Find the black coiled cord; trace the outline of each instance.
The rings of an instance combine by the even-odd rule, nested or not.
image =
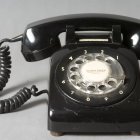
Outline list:
[[[9,47],[1,47],[0,50],[0,91],[4,89],[3,88],[7,85],[5,84],[9,81],[8,80],[10,77],[11,69],[10,71],[11,65],[11,59],[9,49]]]
[[[38,92],[38,90],[36,86],[34,84],[31,88],[31,89],[25,87],[18,92],[16,93],[18,94],[16,94],[10,98],[2,100],[0,100],[0,114],[5,113],[7,113],[15,110],[25,103],[25,102],[31,98],[31,95],[36,96],[38,96],[44,93],[48,93],[48,91],[47,90],[43,90]],[[2,91],[8,81],[8,80],[10,77],[11,69],[10,71],[11,65],[11,60],[9,48],[8,46],[4,46],[6,47],[0,47],[0,91]],[[12,42],[19,41],[19,35],[18,37],[11,39],[4,39],[0,41],[0,46],[3,44],[1,43],[8,42]]]

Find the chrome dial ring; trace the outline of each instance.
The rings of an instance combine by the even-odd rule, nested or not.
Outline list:
[[[124,85],[125,75],[124,71],[121,65],[117,60],[112,57],[101,52],[102,53],[90,53],[82,55],[79,56],[71,61],[68,67],[67,72],[67,76],[70,84],[75,88],[83,93],[98,95],[105,94],[109,93],[117,89],[123,85]]]

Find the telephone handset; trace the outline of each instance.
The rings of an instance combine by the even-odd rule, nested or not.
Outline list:
[[[44,59],[51,56],[51,66],[50,77],[49,92],[46,90],[38,91],[35,85],[29,89],[25,87],[14,96],[8,99],[2,100],[0,102],[0,113],[5,113],[10,112],[16,109],[26,102],[32,95],[37,96],[44,93],[48,93],[49,98],[48,111],[48,129],[52,132],[58,132],[54,134],[59,134],[63,132],[121,132],[140,131],[140,93],[139,95],[140,75],[138,60],[140,57],[140,21],[136,19],[121,16],[101,14],[82,14],[78,15],[73,15],[63,16],[42,20],[28,25],[24,33],[21,35],[11,39],[3,39],[0,43],[1,46],[0,51],[0,89],[2,90],[6,84],[10,75],[11,60],[9,54],[9,47],[3,47],[1,43],[8,42],[12,42],[21,41],[22,45],[21,51],[26,60],[30,62]],[[66,33],[65,45],[62,46],[60,40],[59,35],[64,32]]]

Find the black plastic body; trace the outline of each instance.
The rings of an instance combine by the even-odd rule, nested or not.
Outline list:
[[[63,49],[55,53],[52,57],[51,62],[50,85],[49,93],[48,124],[48,128],[50,131],[63,132],[74,132],[72,133],[79,132],[121,132],[140,131],[140,93],[139,95],[140,86],[139,88],[140,82],[140,78],[139,67],[137,59],[134,53],[128,50],[129,49],[121,48],[115,49],[113,50],[119,53],[120,53],[132,64],[136,78],[133,87],[129,93],[129,95],[120,101],[117,101],[117,102],[110,105],[105,106],[103,105],[99,107],[94,107],[79,103],[72,100],[66,96],[65,97],[65,92],[60,89],[60,85],[58,85],[57,80],[58,82],[57,75],[57,68],[62,58],[70,53],[69,49],[65,48],[63,48]],[[131,68],[126,66],[125,69],[129,69]],[[83,46],[83,50],[88,48],[89,47],[84,48]],[[96,46],[89,46],[93,48]],[[133,78],[131,79],[130,80],[134,79],[134,77],[130,77]],[[102,48],[103,45],[99,47]],[[107,46],[110,47],[111,50],[111,46]]]
[[[126,47],[126,48],[134,50],[138,57],[140,56],[140,46],[139,48],[140,42],[139,40],[140,36],[140,21],[136,19],[122,16],[103,14],[82,14],[78,15],[68,15],[45,19],[28,25],[23,35],[22,46],[22,52],[24,56],[27,61],[35,61],[43,59],[48,57],[52,55],[53,53],[61,48],[60,42],[58,36],[61,32],[66,32],[67,26],[74,26],[75,31],[99,30],[106,31],[112,30],[112,25],[117,25],[121,26],[122,39],[123,43]],[[117,40],[113,40],[115,44],[115,42]]]
[[[52,18],[47,19],[37,22],[28,25],[23,35],[22,46],[22,52],[24,56],[27,61],[35,61],[43,59],[52,56],[51,61],[51,68],[49,90],[48,120],[48,128],[50,131],[63,132],[119,132],[140,131],[140,93],[139,95],[140,87],[140,74],[139,69],[138,62],[137,58],[140,58],[140,21],[136,19],[121,16],[101,14],[83,14],[79,15],[75,15],[63,16]],[[121,54],[122,57],[120,62],[125,70],[132,74],[127,82],[132,84],[127,87],[129,90],[125,89],[125,96],[119,99],[116,95],[117,99],[112,101],[107,104],[102,103],[93,105],[85,104],[80,100],[67,97],[67,92],[64,91],[58,83],[61,73],[57,72],[58,66],[62,60],[68,55],[76,50],[81,49],[83,50],[91,48],[93,49],[93,53],[96,49],[106,49],[110,50],[110,55],[112,55],[114,51],[116,54]],[[112,32],[108,35],[99,35],[88,36],[84,34],[80,35],[76,35],[76,31],[108,31]],[[66,44],[62,49],[58,35],[63,32],[66,32]],[[103,39],[108,39],[108,41],[92,41],[92,39]],[[87,39],[91,41],[80,41],[80,39]],[[123,62],[127,59],[126,63]],[[114,95],[112,93],[112,99]]]

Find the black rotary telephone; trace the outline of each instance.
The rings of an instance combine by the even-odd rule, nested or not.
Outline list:
[[[51,56],[51,65],[49,90],[38,91],[37,87],[34,84],[30,89],[25,87],[12,97],[11,98],[0,101],[0,113],[8,113],[18,108],[28,100],[32,95],[37,96],[44,93],[48,93],[49,100],[48,109],[48,129],[54,134],[59,135],[65,132],[131,132],[135,131],[136,132],[140,131],[140,72],[138,62],[139,57],[140,59],[140,21],[136,19],[121,16],[98,14],[82,14],[78,15],[73,15],[63,16],[42,20],[28,25],[24,33],[21,35],[11,39],[3,39],[0,43],[0,89],[2,90],[6,84],[10,76],[11,60],[9,54],[9,47],[1,45],[5,42],[12,42],[21,41],[22,45],[21,51],[26,60],[31,62],[41,60]],[[65,44],[61,45],[59,36],[62,32],[66,34]]]

